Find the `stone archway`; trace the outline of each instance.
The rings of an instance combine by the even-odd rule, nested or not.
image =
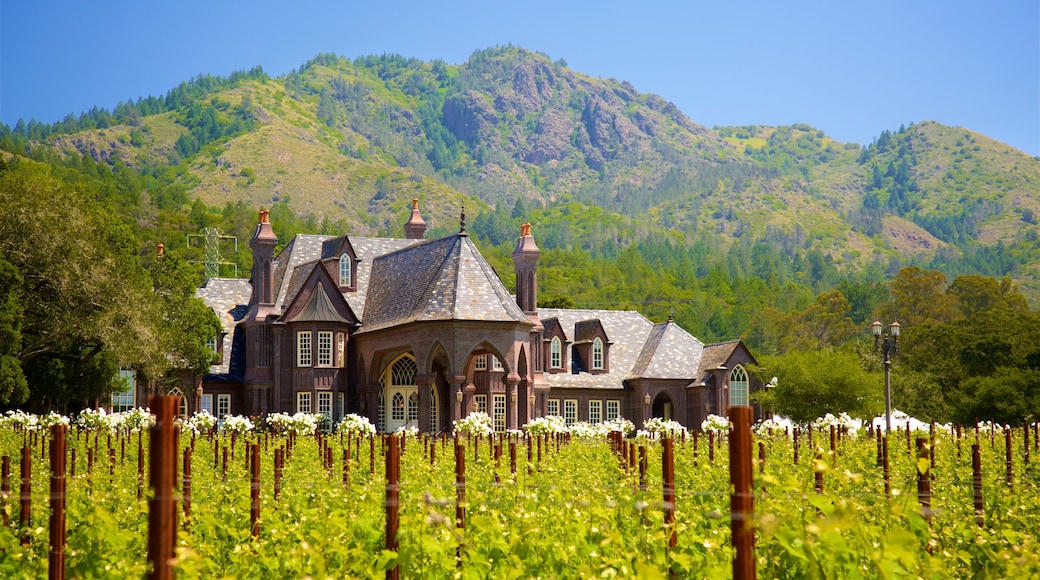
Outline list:
[[[653,400],[651,407],[651,417],[660,418],[667,420],[675,420],[676,412],[676,406],[671,396],[664,392],[657,394]]]

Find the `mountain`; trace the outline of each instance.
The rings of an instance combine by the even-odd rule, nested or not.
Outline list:
[[[1013,277],[1034,305],[1040,303],[1040,255],[1036,236],[1040,205],[1040,160],[969,130],[926,121],[882,132],[869,147],[835,141],[810,125],[704,128],[661,96],[641,93],[628,82],[590,77],[536,52],[510,46],[477,51],[460,66],[387,55],[351,59],[322,54],[277,80],[256,69],[224,79],[200,76],[166,94],[119,105],[111,113],[96,109],[64,124],[6,129],[6,137],[61,158],[84,156],[96,163],[125,168],[170,187],[156,192],[189,210],[194,197],[215,208],[238,203],[255,208],[283,203],[299,214],[338,221],[358,236],[397,231],[407,216],[411,197],[421,197],[424,214],[436,228],[455,229],[464,199],[475,231],[498,245],[516,236],[504,219],[532,219],[541,245],[611,255],[641,241],[662,237],[679,246],[705,242],[718,253],[741,243],[769,242],[797,261],[801,254],[816,253],[840,270],[879,267],[890,273],[909,263],[942,270],[951,276],[966,273]]]

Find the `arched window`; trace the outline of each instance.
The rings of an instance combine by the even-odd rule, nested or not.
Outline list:
[[[411,358],[407,356],[398,359],[393,364],[391,374],[391,386],[406,386],[415,385],[415,379],[417,368],[415,361]]]
[[[559,337],[553,337],[550,344],[550,368],[562,368],[562,342]]]
[[[594,339],[592,347],[592,370],[602,370],[604,367],[604,349],[602,340],[598,337]]]
[[[749,385],[748,376],[743,366],[737,365],[732,369],[729,379],[730,406],[746,406],[750,403],[748,401]]]
[[[348,254],[344,254],[340,256],[339,265],[339,283],[341,287],[348,287],[352,285],[352,260]]]
[[[178,415],[183,419],[187,419],[188,413],[188,405],[187,398],[184,396],[179,387],[174,387],[167,392],[167,395],[172,396],[178,396],[179,398]]]
[[[385,381],[381,376],[379,383],[380,386],[378,400],[378,406],[377,429],[381,432],[385,432],[386,422],[385,388]]]
[[[438,427],[437,391],[435,386],[431,386],[430,391],[429,418],[431,431],[436,432]]]
[[[391,419],[394,421],[403,421],[405,417],[405,402],[403,394],[397,391],[393,396],[391,404]]]

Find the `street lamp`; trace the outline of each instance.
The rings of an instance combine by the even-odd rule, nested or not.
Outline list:
[[[886,435],[891,433],[891,386],[890,379],[891,359],[898,351],[898,339],[900,332],[900,324],[895,321],[889,325],[888,332],[883,333],[883,324],[877,320],[872,323],[871,328],[875,343],[875,352],[880,348],[883,357],[886,413]]]

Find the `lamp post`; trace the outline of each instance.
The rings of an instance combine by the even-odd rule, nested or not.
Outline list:
[[[883,358],[886,413],[886,435],[891,433],[891,387],[890,378],[891,360],[898,350],[898,339],[900,332],[900,324],[895,321],[889,325],[888,332],[883,332],[883,324],[877,320],[872,323],[871,328],[875,343],[875,352],[880,348]]]

